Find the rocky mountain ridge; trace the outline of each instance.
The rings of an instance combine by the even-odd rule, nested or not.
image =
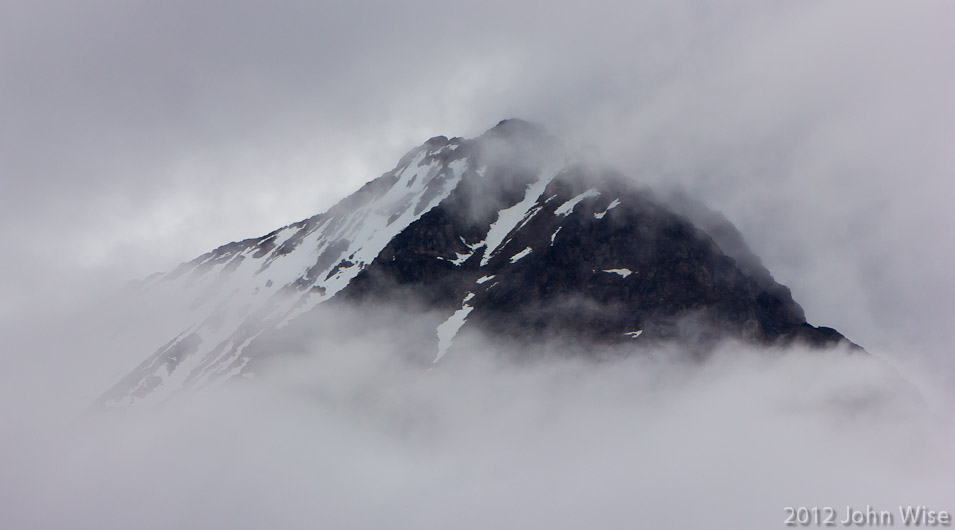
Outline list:
[[[540,355],[542,346],[557,341],[595,350],[605,346],[637,350],[661,343],[680,343],[699,356],[725,338],[770,345],[802,343],[821,348],[849,342],[833,329],[811,326],[785,286],[778,284],[745,245],[739,232],[725,219],[686,196],[659,197],[616,171],[576,162],[559,141],[534,124],[507,119],[476,139],[434,137],[404,156],[397,166],[325,212],[257,238],[226,244],[146,283],[143,292],[175,292],[185,301],[181,330],[100,399],[105,407],[160,400],[181,389],[254,372],[258,363],[273,353],[283,336],[302,336],[321,325],[321,308],[346,305],[370,310],[400,300],[409,319],[420,315],[414,354],[430,363],[442,363],[454,355],[456,345],[478,335],[508,344],[524,344],[521,355]]]

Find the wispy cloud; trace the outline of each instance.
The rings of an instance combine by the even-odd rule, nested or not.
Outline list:
[[[815,360],[740,367],[740,393],[713,372],[701,389],[672,390],[668,413],[647,409],[641,369],[620,372],[640,383],[632,392],[616,379],[602,396],[595,371],[556,394],[567,415],[546,409],[556,375],[487,375],[503,391],[489,394],[472,381],[461,388],[473,394],[459,417],[452,400],[411,423],[446,422],[449,446],[423,455],[373,419],[365,425],[284,394],[256,406],[259,389],[235,398],[244,408],[209,395],[188,412],[171,406],[156,422],[143,418],[65,432],[43,423],[68,398],[91,397],[115,371],[116,352],[87,347],[116,313],[109,296],[122,281],[172,267],[227,241],[254,236],[321,211],[392,165],[407,149],[436,134],[474,136],[506,116],[536,120],[569,141],[594,145],[604,160],[645,183],[682,186],[733,221],[778,280],[790,286],[811,322],[836,327],[918,383],[934,406],[950,415],[955,281],[948,270],[955,257],[951,208],[955,162],[955,59],[949,2],[802,2],[783,5],[741,0],[710,6],[695,2],[559,2],[541,6],[492,1],[478,4],[258,2],[13,2],[0,21],[0,231],[3,240],[0,315],[4,435],[4,497],[29,521],[70,521],[54,504],[109,526],[155,517],[158,525],[177,526],[177,514],[253,523],[268,519],[305,527],[315,517],[356,513],[360,501],[394,499],[379,512],[362,510],[355,526],[377,526],[388,517],[424,527],[450,513],[425,502],[445,492],[444,505],[490,527],[491,514],[545,513],[558,526],[574,522],[570,507],[608,525],[625,512],[611,509],[639,499],[650,514],[714,490],[726,494],[698,504],[697,517],[730,509],[718,502],[765,480],[779,493],[753,497],[756,511],[733,514],[769,525],[761,514],[815,483],[820,501],[874,503],[902,489],[930,498],[943,488],[920,472],[938,453],[870,418],[844,431],[828,409],[806,414],[762,382],[820,388],[817,403],[857,374],[855,366],[820,382],[804,372]],[[548,506],[515,506],[519,493],[543,485],[559,485]],[[899,490],[854,480],[878,457]],[[582,465],[596,469],[610,493],[594,499]],[[469,441],[468,417],[485,432],[505,432],[513,447],[490,435]],[[527,426],[507,415],[505,397],[529,409]],[[640,421],[687,437],[642,436]],[[416,396],[393,394],[394,399],[439,400],[434,383]],[[738,468],[709,458],[717,446],[740,460]],[[794,482],[778,482],[768,475],[782,460]],[[842,470],[835,482],[812,482],[827,468]],[[466,510],[483,493],[492,510]],[[712,433],[737,445],[695,442]],[[786,438],[789,461],[768,443]],[[685,463],[701,478],[687,487]],[[256,513],[255,498],[275,509]],[[505,414],[482,408],[486,398]]]

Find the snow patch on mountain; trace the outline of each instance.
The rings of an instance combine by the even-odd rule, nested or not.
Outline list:
[[[600,192],[593,188],[591,188],[584,192],[567,201],[557,208],[554,213],[555,215],[566,216],[573,212],[574,208],[582,201],[588,198],[599,196]]]
[[[528,185],[523,200],[513,206],[499,211],[496,221],[491,225],[486,238],[487,245],[481,261],[481,266],[485,266],[490,260],[494,253],[505,239],[522,221],[526,222],[536,211],[531,213],[546,187],[556,175],[556,172],[544,171],[535,182]]]
[[[481,248],[485,245],[485,241],[482,240],[474,244],[469,244],[463,237],[459,237],[459,239],[463,244],[469,248],[469,252],[456,252],[456,257],[452,259],[445,258],[440,256],[436,259],[448,261],[459,267],[462,264],[473,255],[475,251]]]
[[[628,277],[630,275],[634,272],[626,268],[617,268],[613,269],[604,269],[603,272],[617,274],[624,278]]]
[[[439,342],[438,347],[438,351],[432,363],[437,363],[446,353],[450,347],[454,338],[460,329],[464,324],[468,315],[474,308],[466,303],[474,297],[474,292],[468,292],[462,303],[462,307],[454,312],[448,319],[438,326],[436,330]]]
[[[607,207],[604,211],[600,212],[594,214],[595,219],[601,220],[609,211],[620,204],[619,199],[614,199]]]
[[[510,259],[511,264],[515,263],[532,252],[532,247],[526,247],[526,248],[514,255]]]

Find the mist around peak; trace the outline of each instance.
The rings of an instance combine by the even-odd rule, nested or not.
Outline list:
[[[372,328],[364,328],[347,310],[328,315],[330,333],[289,342],[300,346],[266,360],[255,376],[207,386],[157,405],[76,417],[34,411],[8,423],[2,434],[4,523],[10,527],[183,528],[307,528],[337,526],[353,528],[575,528],[684,527],[759,528],[782,526],[785,505],[892,505],[909,498],[944,509],[953,483],[952,428],[932,414],[893,370],[870,356],[793,350],[777,354],[729,341],[703,364],[666,351],[630,350],[607,362],[580,355],[557,356],[531,363],[514,362],[521,356],[499,350],[499,341],[471,340],[453,362],[433,366],[408,354],[416,330],[388,328],[402,308],[383,310]],[[28,389],[4,389],[28,397]]]
[[[652,0],[534,4],[495,1],[431,4],[420,2],[150,2],[9,0],[0,21],[0,265],[0,527],[7,528],[733,528],[781,528],[787,506],[894,509],[901,502],[954,511],[951,420],[955,417],[954,232],[955,56],[952,2],[839,1],[702,3]],[[179,313],[114,294],[125,282],[174,268],[226,243],[264,234],[327,210],[434,134],[474,137],[511,115],[546,125],[548,130],[653,189],[675,184],[731,222],[776,283],[787,286],[811,323],[830,325],[865,347],[872,356],[750,353],[727,344],[706,363],[689,366],[645,358],[593,363],[554,358],[545,365],[515,366],[485,355],[446,356],[475,366],[426,371],[436,351],[421,351],[419,361],[384,354],[396,346],[381,337],[292,348],[255,378],[204,389],[158,406],[88,417],[88,404],[144,359],[131,343],[166,342],[182,330]],[[915,385],[929,406],[913,408],[879,358]],[[728,254],[745,257],[729,231],[717,243]],[[496,338],[477,335],[472,352],[487,352]],[[399,335],[401,349],[413,352],[420,335]]]

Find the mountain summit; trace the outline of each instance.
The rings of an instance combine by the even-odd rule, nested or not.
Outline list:
[[[558,140],[538,126],[521,120],[505,120],[475,139],[434,137],[405,155],[396,166],[325,212],[253,239],[229,243],[144,283],[141,296],[167,293],[183,302],[170,318],[174,333],[151,347],[156,351],[100,398],[100,405],[111,406],[161,399],[182,388],[254,372],[260,360],[287,348],[289,340],[329,330],[321,323],[330,306],[370,317],[380,306],[401,304],[400,326],[413,330],[408,352],[430,364],[448,362],[470,337],[480,336],[492,343],[523,345],[511,355],[540,356],[554,343],[578,345],[595,356],[606,351],[638,352],[661,344],[676,344],[694,355],[703,355],[719,341],[728,338],[768,345],[804,344],[822,348],[849,342],[834,329],[811,326],[785,286],[778,284],[745,245],[739,232],[723,217],[684,195],[658,196],[617,172],[576,161]]]

